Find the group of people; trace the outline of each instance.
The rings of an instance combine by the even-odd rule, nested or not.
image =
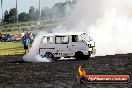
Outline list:
[[[24,46],[25,54],[28,50],[29,52],[29,44],[32,44],[33,43],[34,35],[32,32],[28,33],[28,32],[24,33],[20,33],[22,34],[20,36],[22,37],[20,37],[23,45]],[[2,41],[2,33],[0,33],[0,41]]]

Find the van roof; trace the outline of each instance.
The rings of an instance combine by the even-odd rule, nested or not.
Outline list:
[[[68,32],[70,33],[66,32],[67,33],[48,33],[43,36],[52,36],[59,35],[57,36],[69,35],[76,35],[87,34],[86,32]]]

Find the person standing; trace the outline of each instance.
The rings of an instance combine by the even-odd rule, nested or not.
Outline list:
[[[23,33],[25,32],[21,33],[21,37],[22,37],[26,34]]]
[[[31,31],[30,36],[30,42],[32,45],[33,41],[33,35]]]
[[[28,49],[29,52],[29,40],[25,35],[24,38],[22,41],[22,42],[24,46],[25,54]]]
[[[0,32],[0,42],[2,39],[2,34]]]

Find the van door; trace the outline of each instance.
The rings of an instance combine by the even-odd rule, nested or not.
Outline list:
[[[70,44],[70,51],[75,53],[75,52],[79,51],[83,52],[87,52],[88,51],[88,47],[86,42],[84,41],[83,40],[81,36],[77,35],[71,35],[72,39],[71,38],[72,42]]]
[[[61,56],[65,57],[68,56],[69,50],[69,36],[55,36],[55,45],[56,55],[59,57],[63,57]]]
[[[54,38],[55,37],[51,36],[46,37],[48,36],[42,38],[44,39],[40,40],[43,41],[41,43],[41,47],[39,48],[39,52],[42,56],[43,55],[47,52],[49,52],[54,53],[55,49],[54,42]]]

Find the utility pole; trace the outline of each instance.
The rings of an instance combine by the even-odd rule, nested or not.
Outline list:
[[[3,0],[1,0],[1,4],[2,14],[2,24],[3,22]]]
[[[40,22],[41,16],[40,12],[41,14],[40,9],[40,0],[39,1],[39,18],[38,23],[39,27],[38,25],[38,32],[40,29]]]
[[[16,1],[16,19],[18,23],[18,15],[17,4],[17,0]]]
[[[40,0],[39,1],[39,21],[41,17],[40,5]]]

